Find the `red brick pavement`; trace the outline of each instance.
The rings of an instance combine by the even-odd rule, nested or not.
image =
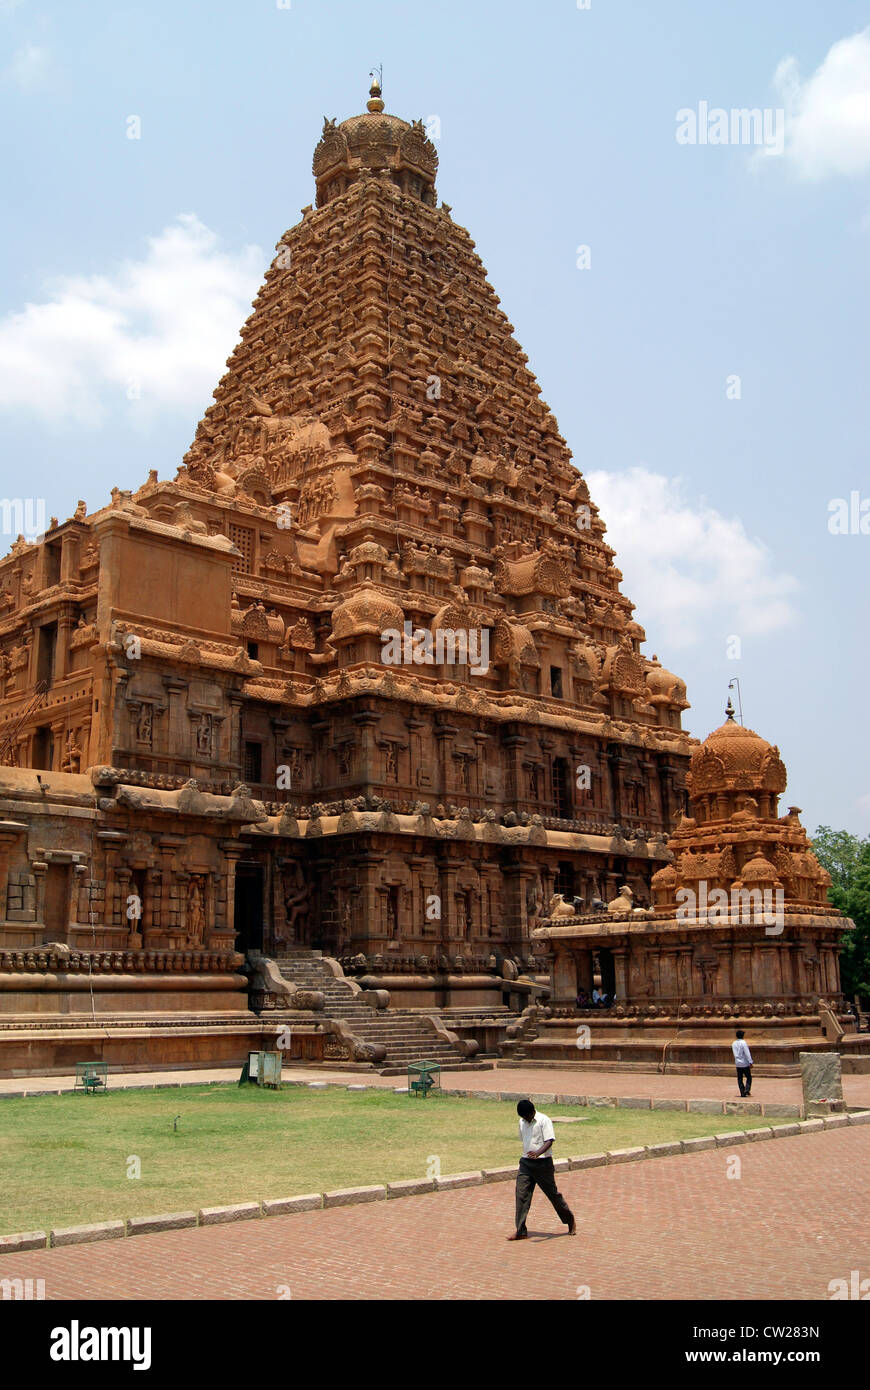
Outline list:
[[[535,1193],[527,1242],[508,1244],[504,1238],[512,1228],[513,1184],[505,1183],[351,1207],[0,1258],[0,1277],[43,1278],[47,1299],[278,1299],[358,1299],[573,1299],[587,1286],[593,1299],[827,1299],[829,1282],[857,1269],[870,1278],[870,1200],[864,1178],[870,1161],[870,1126],[738,1146],[742,1177],[727,1178],[728,1148],[559,1175],[559,1185],[578,1217],[578,1237],[567,1237],[544,1197]]]

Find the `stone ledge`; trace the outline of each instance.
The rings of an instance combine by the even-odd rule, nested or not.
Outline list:
[[[126,1236],[155,1233],[168,1230],[183,1229],[198,1226],[197,1212],[193,1211],[132,1218],[127,1220]]]
[[[647,1158],[647,1151],[645,1147],[641,1146],[617,1150],[607,1151],[607,1160],[608,1164],[615,1164],[629,1162]]]
[[[673,1111],[686,1112],[688,1107],[688,1101],[686,1100],[659,1098],[652,1098],[652,1109],[660,1111]]]
[[[514,1180],[518,1170],[516,1165],[512,1166],[483,1170],[483,1179],[484,1183]]]
[[[199,1214],[199,1221],[200,1225],[220,1224],[262,1217],[262,1209],[259,1203],[250,1202],[223,1206],[200,1209]]]
[[[802,1133],[823,1132],[825,1128],[825,1119],[817,1118],[819,1119],[810,1119],[800,1122],[799,1129]]]
[[[850,1125],[870,1124],[870,1110],[864,1110],[866,1111],[850,1112],[847,1117]]]
[[[607,1164],[609,1155],[605,1152],[600,1152],[570,1157],[569,1162],[571,1171],[588,1168],[603,1166]]]
[[[646,1146],[648,1157],[660,1157],[680,1154],[682,1150],[680,1141],[668,1141]]]
[[[284,1199],[274,1199],[263,1201],[263,1216],[278,1216],[307,1211],[322,1209],[323,1205],[323,1193],[315,1193]]]
[[[32,1231],[0,1237],[0,1254],[27,1251],[46,1248],[48,1241],[48,1234],[44,1231]]]
[[[323,1195],[323,1208],[330,1208],[365,1203],[380,1200],[386,1200],[387,1194],[386,1186],[380,1185],[372,1185],[346,1189],[334,1190]]]
[[[824,1118],[823,1123],[826,1130],[846,1126],[849,1124],[849,1117],[844,1114],[836,1114]]]
[[[483,1184],[483,1175],[481,1171],[476,1171],[444,1176],[435,1179],[436,1190],[441,1191],[474,1186]]]
[[[589,1096],[587,1099],[587,1105],[591,1108],[616,1108],[617,1098],[605,1096]]]
[[[641,1109],[648,1110],[652,1108],[651,1102],[651,1098],[637,1097],[617,1097],[616,1103],[618,1108],[631,1109]]]
[[[775,1138],[798,1136],[801,1132],[800,1124],[794,1123],[792,1124],[779,1125],[773,1128],[773,1133]]]
[[[89,1243],[106,1240],[123,1238],[126,1233],[126,1225],[124,1221],[115,1220],[101,1223],[55,1229],[50,1232],[50,1245],[56,1247],[82,1243]]]
[[[386,1184],[387,1198],[392,1199],[407,1196],[419,1195],[434,1192],[436,1188],[435,1179],[411,1179]]]
[[[735,1101],[725,1101],[725,1114],[744,1115],[763,1115],[763,1110],[762,1103],[749,1101],[735,1100]]]
[[[748,1142],[747,1131],[732,1131],[718,1134],[715,1137],[717,1147],[728,1147],[739,1144]]]
[[[681,1151],[685,1153],[689,1153],[716,1148],[716,1136],[703,1136],[699,1137],[680,1141],[681,1145]]]
[[[769,1126],[751,1129],[746,1131],[746,1135],[748,1142],[756,1142],[773,1138],[775,1127]]]
[[[725,1112],[725,1102],[720,1100],[688,1100],[687,1107],[689,1113],[717,1115],[723,1115]]]
[[[553,1161],[554,1172],[559,1173],[569,1172],[570,1168],[570,1160],[567,1158],[560,1158]]]
[[[801,1115],[801,1109],[799,1105],[780,1103],[772,1103],[762,1102],[762,1114],[764,1117],[783,1118],[791,1118],[800,1119]]]

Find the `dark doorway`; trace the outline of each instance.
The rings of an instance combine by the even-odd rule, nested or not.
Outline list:
[[[598,956],[599,970],[601,982],[601,988],[608,997],[609,1002],[613,1004],[615,993],[615,964],[613,955],[611,950],[606,948],[599,951]],[[622,1000],[618,1002],[624,1003],[626,1001]]]
[[[47,940],[66,942],[69,928],[70,896],[70,883],[71,867],[67,864],[49,863],[46,874],[44,910],[44,921]]]
[[[553,761],[552,771],[553,793],[553,799],[556,817],[560,819],[572,819],[572,806],[569,788],[569,770],[567,760],[561,757],[556,757]]]
[[[252,950],[263,951],[263,890],[264,878],[262,865],[241,863],[236,867],[234,926],[236,936],[235,949],[242,954]]]

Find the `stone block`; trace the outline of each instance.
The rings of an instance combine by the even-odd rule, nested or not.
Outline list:
[[[762,1102],[762,1113],[764,1117],[781,1118],[800,1118],[800,1107],[793,1104]]]
[[[640,1146],[617,1150],[608,1151],[607,1156],[608,1164],[624,1163],[643,1159],[647,1157],[647,1151],[645,1147]]]
[[[652,1110],[669,1111],[677,1111],[686,1112],[688,1104],[687,1100],[659,1098],[652,1098]]]
[[[490,1091],[472,1091],[467,1093],[468,1097],[478,1100],[496,1100],[501,1099],[501,1096],[497,1093]]]
[[[89,1243],[106,1240],[123,1238],[126,1233],[125,1221],[116,1220],[100,1223],[55,1229],[50,1232],[50,1242],[52,1247],[56,1247],[82,1243]]]
[[[200,1209],[199,1216],[201,1225],[220,1224],[257,1218],[263,1214],[259,1203],[250,1202]]]
[[[862,1111],[850,1112],[847,1117],[850,1125],[870,1124],[870,1110]]]
[[[518,1170],[516,1165],[512,1165],[508,1167],[503,1167],[486,1170],[483,1170],[483,1180],[485,1183],[515,1180]]]
[[[131,1218],[127,1220],[127,1232],[128,1236],[154,1233],[168,1230],[181,1229],[197,1226],[197,1213],[193,1211],[147,1217]]]
[[[435,1179],[413,1179],[395,1182],[387,1184],[387,1199],[430,1193],[435,1190]]]
[[[314,1193],[283,1199],[273,1199],[262,1202],[264,1216],[277,1216],[322,1209],[323,1205],[323,1193]]]
[[[842,1074],[840,1053],[833,1051],[823,1052],[800,1052],[799,1057],[804,1104],[816,1101],[842,1100]]]
[[[346,1086],[346,1090],[350,1092],[358,1092],[365,1091],[369,1089],[365,1084],[350,1084]]]
[[[825,1127],[825,1123],[824,1119],[811,1119],[800,1122],[798,1128],[801,1133],[811,1133],[824,1131]]]
[[[746,1131],[746,1137],[749,1142],[757,1142],[763,1140],[771,1139],[775,1133],[771,1126],[750,1129]]]
[[[725,1101],[725,1114],[742,1115],[762,1115],[762,1103],[750,1101],[735,1101]]]
[[[46,1231],[31,1231],[33,1232],[18,1233],[0,1237],[0,1255],[8,1253],[14,1253],[46,1248],[48,1237]]]
[[[557,1099],[555,1093],[543,1094],[534,1093],[530,1098],[536,1106],[542,1106],[550,1104],[555,1104]]]
[[[674,1155],[682,1152],[681,1141],[672,1141],[670,1142],[663,1142],[647,1146],[647,1152],[650,1157],[657,1157]]]
[[[559,1173],[569,1172],[570,1168],[570,1160],[567,1158],[558,1158],[553,1161],[554,1172]]]
[[[849,1124],[849,1119],[848,1115],[842,1114],[836,1114],[824,1118],[823,1122],[825,1129],[840,1128]]]
[[[516,1103],[529,1097],[527,1093],[520,1093],[500,1092],[498,1095],[498,1099],[503,1102],[511,1102]]]
[[[587,1097],[578,1095],[558,1095],[555,1102],[561,1105],[575,1105],[579,1107],[585,1107],[587,1104]]]
[[[608,1153],[600,1152],[571,1157],[569,1160],[571,1171],[607,1165],[608,1160]]]
[[[711,1100],[699,1099],[699,1100],[688,1100],[688,1111],[692,1113],[714,1115],[721,1115],[725,1113],[725,1102],[721,1100]]]
[[[324,1194],[324,1207],[329,1208],[359,1204],[381,1200],[386,1200],[387,1190],[384,1185],[374,1185],[345,1189],[339,1189]]]
[[[481,1171],[442,1176],[435,1179],[435,1186],[438,1191],[469,1187],[482,1184],[484,1179]]]
[[[711,1135],[681,1141],[681,1150],[685,1153],[691,1153],[716,1148],[716,1137]]]
[[[746,1131],[732,1131],[718,1134],[714,1136],[718,1147],[730,1147],[748,1142],[748,1137]]]
[[[798,1123],[788,1123],[790,1124],[779,1125],[773,1128],[773,1133],[775,1138],[790,1137],[796,1136],[800,1134],[800,1127]]]
[[[307,1083],[307,1088],[312,1089],[327,1089],[330,1084],[326,1082],[315,1081]]]
[[[616,1097],[589,1096],[587,1099],[588,1106],[594,1108],[616,1108]]]
[[[643,1109],[647,1110],[651,1109],[651,1099],[648,1097],[617,1097],[617,1108],[634,1109]]]

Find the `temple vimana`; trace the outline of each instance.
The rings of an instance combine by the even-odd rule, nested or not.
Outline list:
[[[686,684],[647,654],[599,515],[466,231],[436,197],[437,154],[422,124],[387,115],[377,82],[361,116],[325,123],[313,157],[316,201],[282,238],[222,379],[174,478],[151,473],[138,489],[112,488],[111,503],[16,540],[0,565],[0,1074],[61,1070],[94,1057],[127,1069],[237,1060],[284,1032],[287,1058],[390,1069],[424,1057],[463,1067],[487,1059],[609,1060],[670,1065],[731,1068],[722,1028],[740,1016],[768,1027],[770,1065],[793,1066],[799,1046],[846,1046],[837,962],[844,920],[827,905],[826,882],[794,812],[777,817],[785,773],[774,749],[732,721],[701,746],[682,729]],[[784,929],[676,915],[676,889],[701,882],[784,890]],[[582,1052],[573,1034],[594,983],[609,993],[606,1036]]]

